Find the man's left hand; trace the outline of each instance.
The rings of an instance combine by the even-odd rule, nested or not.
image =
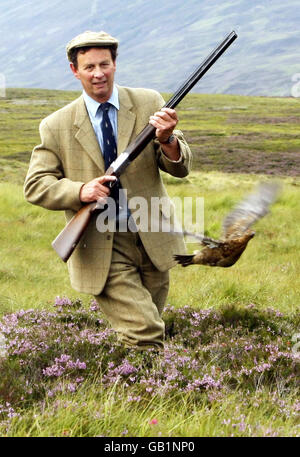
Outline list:
[[[178,122],[177,112],[173,109],[167,108],[163,108],[152,116],[150,116],[150,124],[156,128],[156,136],[158,140],[161,144],[162,149],[164,153],[170,160],[177,161],[180,159],[180,153],[178,141],[176,137],[174,137],[172,143],[166,143],[169,138],[172,134],[174,129]]]
[[[172,134],[174,129],[178,122],[177,112],[173,109],[167,108],[163,108],[152,116],[150,116],[150,124],[156,128],[156,137],[161,143],[165,143]]]

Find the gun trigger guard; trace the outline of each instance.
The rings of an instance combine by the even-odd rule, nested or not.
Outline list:
[[[113,187],[113,186],[117,184],[118,180],[118,177],[117,180],[113,181],[109,181],[108,184],[108,186],[111,190]]]

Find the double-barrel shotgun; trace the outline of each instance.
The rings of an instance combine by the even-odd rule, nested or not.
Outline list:
[[[52,243],[52,246],[64,262],[67,262],[80,240],[88,225],[92,215],[103,210],[103,206],[98,204],[96,201],[84,205],[73,217]],[[211,53],[180,87],[163,107],[174,109],[184,97],[203,76],[233,42],[238,36],[233,30]],[[155,136],[156,128],[150,124],[148,124],[138,135],[108,168],[105,173],[105,175],[120,177],[123,172],[138,155],[143,151],[146,146]],[[115,181],[104,183],[111,188],[115,183]]]

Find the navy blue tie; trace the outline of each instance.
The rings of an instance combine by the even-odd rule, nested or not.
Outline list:
[[[107,102],[100,104],[100,108],[102,111],[103,115],[101,124],[101,128],[103,137],[103,151],[105,166],[105,170],[107,170],[112,162],[117,158],[117,147],[112,127],[109,117],[108,112],[111,104]]]
[[[103,115],[101,123],[101,127],[103,139],[103,153],[105,165],[105,170],[107,170],[113,161],[117,159],[117,147],[116,142],[111,123],[108,114],[111,104],[107,102],[101,104],[98,108],[102,110]],[[115,200],[117,213],[118,215],[119,209],[119,191],[120,185],[118,180],[113,186],[111,190],[110,196]]]

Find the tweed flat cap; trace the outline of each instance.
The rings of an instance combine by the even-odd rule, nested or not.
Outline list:
[[[118,40],[110,35],[103,31],[97,32],[87,31],[72,39],[67,45],[66,49],[69,61],[70,59],[70,51],[75,48],[89,46],[101,47],[101,45],[107,46],[108,45],[113,45],[118,48]]]

